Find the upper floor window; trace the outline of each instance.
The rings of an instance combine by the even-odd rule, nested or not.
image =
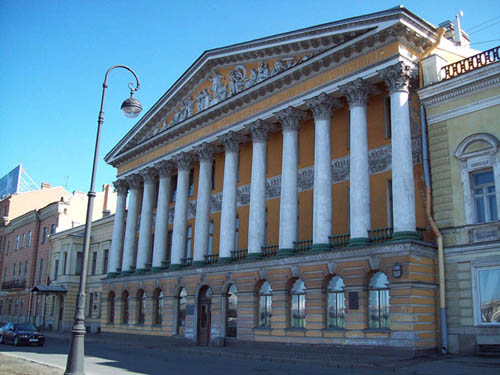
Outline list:
[[[500,143],[498,139],[491,134],[483,133],[479,133],[466,137],[459,145],[455,153],[455,157],[461,161],[461,176],[464,198],[465,220],[466,224],[471,224],[488,222],[498,220],[499,216],[500,196],[500,162],[499,153]]]
[[[56,231],[56,226],[55,224],[51,224],[50,230],[50,234],[54,234]]]
[[[38,282],[41,282],[42,278],[43,264],[43,258],[41,258],[40,261],[39,267]]]
[[[108,272],[109,253],[109,249],[105,249],[103,253],[103,269],[102,273],[105,274]]]
[[[43,227],[42,233],[42,237],[41,242],[43,245],[46,241],[47,235],[47,227]]]
[[[32,236],[32,231],[30,231],[28,232],[27,243],[27,247],[30,247],[31,246]]]
[[[93,252],[92,255],[91,273],[91,275],[95,275],[96,274],[97,262],[97,252]]]
[[[22,237],[21,243],[20,247],[23,248],[25,247],[26,241],[26,234],[24,233],[23,232]]]
[[[194,192],[194,169],[192,169],[190,170],[189,179],[189,185],[188,196],[191,197],[193,196]]]
[[[16,235],[16,244],[15,248],[16,250],[19,249],[20,245],[20,235]]]

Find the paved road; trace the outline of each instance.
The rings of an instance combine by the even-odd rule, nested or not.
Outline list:
[[[436,375],[448,374],[459,375],[500,375],[500,359],[470,357],[466,358],[452,357],[438,359],[418,360],[388,363],[385,367],[371,367],[365,357],[353,354],[335,362],[330,362],[328,367],[316,361],[287,360],[285,355],[277,361],[276,355],[273,360],[257,359],[255,355],[251,355],[253,360],[227,349],[214,348],[200,349],[195,347],[168,343],[163,346],[158,345],[158,341],[148,341],[148,339],[135,336],[126,340],[108,340],[103,337],[89,336],[86,345],[85,371],[87,375],[125,375],[179,373],[183,375],[198,374],[210,375],[231,374],[243,375],[256,374],[271,374],[276,375],[293,374],[344,375],[378,375],[394,373],[401,375],[407,374]],[[42,363],[64,369],[69,342],[69,336],[48,337],[45,347],[16,347],[8,345],[0,345],[0,353]],[[286,354],[285,348],[282,354]]]

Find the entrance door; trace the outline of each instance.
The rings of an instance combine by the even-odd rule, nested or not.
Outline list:
[[[210,342],[211,320],[211,296],[212,294],[210,288],[205,287],[200,293],[198,304],[198,345],[203,346],[207,346]]]

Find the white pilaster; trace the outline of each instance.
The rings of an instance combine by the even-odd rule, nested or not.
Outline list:
[[[126,178],[130,191],[128,208],[124,244],[124,248],[121,274],[128,274],[135,271],[135,267],[137,244],[136,236],[138,216],[139,196],[139,190],[141,186],[142,178],[137,174],[132,174]]]
[[[369,231],[371,227],[370,198],[369,164],[368,157],[367,113],[368,96],[373,90],[371,86],[362,79],[359,78],[354,81],[347,84],[341,87],[342,93],[347,97],[350,108],[350,221],[350,245],[365,245],[369,243]]]
[[[289,254],[293,252],[294,244],[298,237],[298,207],[297,184],[298,160],[298,131],[301,121],[307,117],[305,113],[292,107],[288,108],[276,114],[283,130],[282,172],[281,179],[280,212],[279,253],[283,255]]]
[[[194,152],[198,155],[200,165],[198,185],[196,215],[194,241],[194,251],[193,264],[203,264],[205,261],[205,257],[208,253],[209,234],[210,214],[210,209],[209,211],[212,173],[212,163],[215,152],[215,147],[207,143],[204,143],[194,148]]]
[[[169,161],[162,160],[154,165],[159,174],[159,187],[155,226],[155,233],[153,249],[153,256],[152,271],[158,271],[165,268],[167,259],[167,245],[168,223],[168,214],[171,191],[171,173],[174,167]]]
[[[155,184],[157,173],[154,168],[149,167],[140,172],[144,182],[144,186],[142,204],[137,256],[137,263],[136,273],[142,273],[151,268],[152,260],[152,234],[153,212],[153,206],[155,198],[155,192],[156,188]]]
[[[248,243],[248,258],[258,258],[261,253],[262,248],[266,242],[265,236],[266,232],[266,204],[265,206],[266,199],[265,195],[266,187],[267,142],[269,132],[273,129],[272,125],[262,120],[258,120],[246,127],[252,136],[252,167],[251,176],[250,197],[249,220]]]
[[[219,142],[223,144],[225,148],[225,160],[223,186],[223,192],[221,216],[219,254],[219,262],[226,262],[231,259],[231,251],[234,250],[236,218],[236,200],[238,164],[238,157],[239,145],[243,138],[240,134],[229,132],[219,137]]]
[[[400,62],[395,65],[379,71],[380,76],[384,79],[389,89],[391,110],[392,158],[393,215],[394,221],[394,239],[416,238],[416,226],[415,207],[414,184],[411,139],[410,116],[408,100],[409,96],[409,82],[411,78],[411,68],[402,62]]]
[[[110,277],[116,275],[121,269],[124,243],[125,225],[125,221],[126,201],[128,190],[128,185],[125,180],[118,180],[113,183],[117,192],[117,201],[113,229],[111,249],[108,268]]]
[[[322,250],[329,248],[329,238],[332,233],[332,190],[331,167],[331,118],[333,108],[341,105],[341,102],[330,97],[324,93],[305,102],[313,113],[315,124],[314,163],[314,179],[313,202],[313,248],[317,250]]]
[[[182,265],[182,259],[190,254],[185,254],[186,240],[187,207],[189,183],[189,177],[190,171],[193,161],[192,155],[183,152],[174,156],[173,159],[178,169],[176,201],[175,206],[171,261],[171,268],[176,268]]]

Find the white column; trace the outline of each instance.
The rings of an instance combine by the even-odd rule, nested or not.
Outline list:
[[[108,274],[110,276],[115,276],[121,271],[125,229],[125,221],[126,201],[128,190],[128,185],[125,180],[118,180],[113,183],[117,193],[117,201],[113,229],[111,249],[109,261]]]
[[[136,238],[138,216],[139,194],[139,190],[141,186],[142,179],[139,174],[134,174],[127,177],[126,180],[129,186],[130,191],[128,209],[125,233],[123,257],[121,274],[129,274],[135,271],[135,267],[137,243]]]
[[[267,153],[267,146],[268,134],[273,128],[271,124],[262,120],[258,120],[248,126],[247,129],[252,135],[252,164],[250,194],[249,221],[248,242],[248,258],[259,258],[261,253],[262,248],[266,242],[265,236],[266,232],[266,175]]]
[[[142,201],[141,216],[139,234],[137,257],[137,263],[136,273],[143,273],[151,268],[152,260],[152,234],[153,212],[153,207],[155,199],[156,187],[155,185],[157,173],[154,168],[148,167],[141,171],[140,173],[144,181],[143,197]]]
[[[279,237],[279,255],[288,255],[294,252],[294,242],[298,237],[298,207],[297,184],[298,160],[298,131],[300,123],[306,116],[305,113],[292,107],[288,108],[276,114],[283,130],[282,170],[281,181],[280,210]]]
[[[185,256],[186,238],[187,209],[188,198],[189,180],[190,169],[194,158],[189,154],[183,152],[172,157],[178,169],[176,199],[175,206],[171,261],[170,269],[174,269],[180,267],[182,264],[182,260]]]
[[[371,227],[370,198],[369,164],[368,157],[367,113],[368,96],[372,90],[371,86],[362,79],[359,78],[354,81],[347,84],[341,87],[342,93],[347,97],[350,108],[350,221],[350,246],[357,246],[367,245],[369,242],[369,231]]]
[[[229,132],[221,136],[217,139],[225,146],[225,160],[223,186],[223,193],[220,230],[219,262],[228,262],[231,258],[231,251],[234,250],[236,217],[236,202],[238,163],[238,158],[239,144],[244,138],[240,135],[233,132]]]
[[[313,202],[313,250],[324,250],[330,248],[329,239],[332,233],[332,189],[331,166],[331,120],[333,108],[341,105],[341,102],[330,97],[324,93],[316,97],[306,101],[308,108],[310,108],[313,114],[315,123],[314,160],[314,179]]]
[[[163,160],[154,165],[159,174],[159,187],[155,226],[155,233],[153,249],[153,256],[152,271],[159,271],[166,268],[167,254],[168,215],[171,191],[171,173],[173,169],[173,166],[170,162]]]
[[[210,215],[210,197],[212,174],[212,164],[215,151],[215,147],[207,143],[204,143],[194,148],[194,152],[198,155],[200,164],[197,197],[196,215],[194,241],[194,251],[193,264],[205,264],[205,257],[208,252],[209,235]]]
[[[394,230],[393,239],[401,239],[416,238],[416,224],[413,168],[410,121],[408,98],[409,96],[409,82],[411,78],[411,68],[400,62],[395,65],[379,71],[380,76],[385,80],[390,92],[392,148],[392,172],[393,206]]]

